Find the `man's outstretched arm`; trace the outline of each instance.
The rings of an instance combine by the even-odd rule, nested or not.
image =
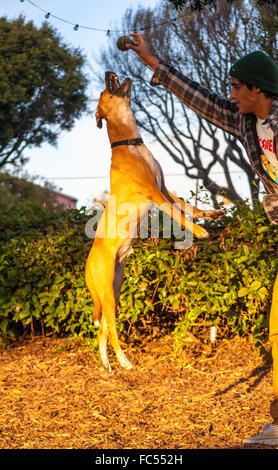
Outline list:
[[[187,106],[194,111],[200,116],[216,126],[237,137],[239,136],[239,113],[235,104],[228,99],[220,96],[187,77],[173,67],[160,60],[152,54],[142,36],[134,33],[130,35],[136,38],[132,44],[126,44],[126,48],[135,51],[141,59],[144,64],[150,67],[155,71],[150,83],[153,86],[158,85],[162,85],[170,91],[182,101]]]

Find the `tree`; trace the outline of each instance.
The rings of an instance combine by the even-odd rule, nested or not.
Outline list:
[[[57,203],[54,191],[58,189],[52,184],[42,178],[42,184],[38,185],[35,181],[38,177],[32,177],[25,172],[19,175],[2,172],[0,174],[0,211],[12,207],[19,207],[27,203],[29,203],[38,206],[44,206],[48,208],[57,208],[61,207]]]
[[[249,162],[243,148],[235,138],[217,129],[191,111],[170,93],[161,87],[150,87],[145,67],[138,59],[134,60],[133,52],[123,53],[118,51],[114,43],[100,53],[99,63],[103,71],[112,70],[124,77],[128,76],[133,79],[133,89],[132,102],[137,122],[142,131],[153,137],[169,155],[176,162],[183,168],[186,175],[200,182],[209,192],[215,205],[217,201],[217,195],[224,194],[230,201],[244,203],[241,188],[237,188],[237,180],[231,172],[240,172],[244,179],[252,200],[258,198],[259,180]],[[173,16],[171,9],[164,3],[154,10],[140,8],[135,12],[128,10],[125,15],[122,26],[124,30],[144,31],[143,35],[155,54],[198,82],[221,95],[229,96],[230,81],[228,72],[232,63],[241,56],[257,48],[259,43],[262,48],[272,42],[265,39],[270,37],[270,33],[266,26],[259,23],[261,12],[250,0],[242,1],[235,0],[231,3],[224,2],[216,7],[193,13],[188,7],[177,21],[170,21]],[[267,7],[268,18],[271,18],[273,7]],[[103,74],[97,78],[103,84]],[[275,59],[275,46],[271,52]],[[221,178],[216,175],[221,172]]]
[[[61,39],[55,31],[45,23],[39,30],[30,22],[26,22],[22,16],[13,21],[9,21],[5,18],[0,18],[0,168],[8,164],[16,165],[24,162],[23,152],[27,147],[34,146],[39,147],[44,141],[54,145],[61,130],[71,130],[75,120],[87,109],[88,98],[85,93],[88,81],[83,72],[85,60],[78,49],[73,49],[62,43]]]
[[[223,3],[223,0],[163,0],[167,2],[176,9],[180,10],[184,7],[190,7],[192,11],[196,10],[201,11],[204,7],[209,6],[215,6],[215,4],[219,1]],[[271,6],[275,6],[277,2],[277,0],[258,0],[258,4],[262,6],[262,5]],[[230,3],[234,1],[235,0],[226,0],[226,2]]]

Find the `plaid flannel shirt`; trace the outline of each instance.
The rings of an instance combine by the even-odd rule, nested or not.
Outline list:
[[[171,66],[161,61],[160,61],[154,72],[153,76],[150,83],[153,86],[158,85],[162,85],[169,90],[175,95],[186,105],[200,116],[219,128],[239,139],[247,153],[250,163],[262,182],[267,193],[278,193],[278,186],[269,176],[263,168],[261,160],[262,151],[259,144],[256,128],[256,116],[253,114],[241,114],[238,109],[235,103],[227,98],[218,95],[185,76]],[[278,156],[278,100],[274,100],[271,110],[265,122],[268,122],[274,134],[276,156]]]

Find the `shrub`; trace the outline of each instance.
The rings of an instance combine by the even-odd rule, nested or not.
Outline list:
[[[278,228],[270,224],[264,212],[262,205],[258,203],[253,212],[247,207],[234,208],[229,215],[219,222],[209,223],[210,239],[203,241],[196,241],[189,250],[173,250],[173,243],[165,240],[137,240],[134,256],[128,258],[126,265],[126,277],[122,287],[120,299],[120,320],[128,320],[130,324],[137,321],[143,313],[143,320],[165,311],[175,324],[174,333],[177,343],[182,344],[187,331],[195,329],[198,333],[204,328],[214,325],[219,327],[220,335],[227,337],[237,334],[252,334],[257,341],[265,340],[268,329],[268,319],[271,302],[272,290],[278,266],[277,254],[278,240]],[[119,327],[123,329],[123,323]]]
[[[1,212],[0,285],[0,331],[4,338],[13,337],[17,334],[36,329],[51,330],[65,334],[86,336],[93,331],[92,320],[92,303],[84,282],[84,274],[85,262],[91,243],[84,234],[84,227],[87,220],[84,210],[55,211],[27,204],[19,208],[9,209]]]
[[[278,229],[269,223],[260,204],[252,211],[246,208],[237,208],[219,222],[208,223],[210,235],[208,240],[198,240],[187,250],[174,250],[174,240],[154,239],[137,239],[134,246],[134,254],[127,258],[117,320],[119,329],[124,333],[132,329],[141,334],[143,325],[148,335],[155,326],[163,332],[167,328],[172,330],[178,343],[182,344],[187,330],[199,330],[213,324],[218,325],[222,336],[229,337],[235,334],[252,334],[257,341],[264,339],[267,331],[272,289],[278,266],[277,256],[278,238]],[[96,332],[92,321],[93,307],[91,298],[85,284],[84,274],[86,258],[92,243],[85,235],[85,225],[89,217],[85,213],[84,209],[59,212],[26,204],[20,208],[1,210],[0,234],[0,333],[2,341],[39,330],[88,339],[95,338]]]

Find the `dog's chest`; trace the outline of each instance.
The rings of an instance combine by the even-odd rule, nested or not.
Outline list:
[[[145,160],[148,165],[149,166],[154,178],[156,185],[160,190],[161,188],[161,173],[159,168],[158,163],[154,158],[151,152],[144,146],[143,146],[141,147],[140,148],[140,153],[141,157]]]

